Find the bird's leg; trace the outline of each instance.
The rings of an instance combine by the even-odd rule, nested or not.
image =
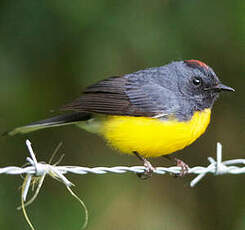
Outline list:
[[[151,177],[155,169],[148,160],[141,156],[138,152],[134,151],[132,152],[142,161],[143,161],[145,169],[146,170],[142,173],[137,173],[137,177],[138,176],[142,179],[147,179]]]
[[[175,173],[175,176],[184,176],[188,173],[189,167],[185,162],[175,157],[173,159],[171,156],[167,155],[168,156],[164,156],[166,159],[167,157],[167,159],[172,161],[173,160],[175,161],[177,166],[182,168],[181,169],[181,170],[179,174],[177,175]]]

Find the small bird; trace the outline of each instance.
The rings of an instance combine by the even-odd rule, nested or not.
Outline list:
[[[222,84],[214,72],[209,66],[198,60],[186,60],[184,61],[178,61],[159,67],[151,68],[120,76],[110,77],[86,88],[82,95],[69,104],[62,107],[61,110],[66,111],[74,111],[68,113],[32,123],[28,125],[16,128],[7,133],[11,136],[20,133],[24,134],[41,129],[66,125],[75,125],[90,132],[95,133],[105,138],[109,145],[123,153],[134,154],[143,161],[146,168],[145,174],[148,175],[152,173],[154,169],[150,163],[146,158],[163,156],[182,149],[191,144],[204,133],[210,121],[211,110],[215,101],[218,97],[221,91],[234,91],[234,89]],[[187,166],[181,161],[177,159],[177,163],[185,170]]]

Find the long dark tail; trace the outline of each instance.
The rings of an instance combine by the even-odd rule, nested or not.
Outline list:
[[[35,131],[46,128],[54,127],[59,126],[74,124],[81,121],[85,121],[91,118],[91,115],[87,113],[83,113],[75,112],[73,113],[60,115],[47,119],[31,123],[25,126],[19,127],[16,128],[10,131],[3,134],[4,135],[8,135],[12,136],[18,134],[23,134]]]

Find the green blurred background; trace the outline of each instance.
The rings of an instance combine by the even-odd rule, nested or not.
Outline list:
[[[190,147],[182,151],[179,157],[191,166],[199,165],[206,166],[208,156],[215,157],[216,141],[223,143],[223,159],[244,158],[245,150],[244,144],[245,130],[244,104],[245,94],[244,62],[245,40],[245,2],[237,0],[188,0],[121,1],[109,0],[64,0],[42,1],[24,0],[14,1],[1,0],[0,8],[0,132],[5,130],[54,115],[53,111],[58,111],[60,106],[72,100],[79,95],[84,87],[112,75],[119,75],[150,67],[164,65],[174,60],[191,59],[199,59],[209,64],[216,72],[223,82],[235,88],[236,94],[222,95],[215,105],[211,124],[205,134]],[[89,212],[89,229],[106,229],[110,230],[138,229],[142,230],[177,229],[187,230],[221,229],[245,229],[245,175],[206,176],[195,188],[188,187],[193,175],[178,179],[170,176],[153,176],[150,180],[142,181],[132,174],[116,175],[102,175],[68,176],[76,184],[75,191],[87,205]],[[0,148],[1,154],[0,167],[23,164],[28,153],[24,143],[27,136],[31,140],[39,160],[48,161],[57,144],[62,141],[64,144],[60,152],[66,154],[61,165],[104,166],[129,165],[140,165],[139,161],[131,156],[120,155],[107,147],[100,138],[73,127],[63,127],[55,129],[43,130],[26,136],[4,137],[0,138]],[[37,200],[27,210],[34,225],[39,229],[79,229],[81,222],[81,207],[68,193],[63,185],[53,180],[47,179]],[[20,192],[19,187],[22,182],[21,177],[2,175],[0,185],[0,229],[29,229],[21,212],[16,209],[20,202]],[[170,165],[164,158],[152,159],[153,165],[158,166]]]

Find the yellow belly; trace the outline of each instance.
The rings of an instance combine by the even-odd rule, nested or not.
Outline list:
[[[195,112],[191,120],[184,122],[178,122],[177,120],[165,121],[154,118],[135,117],[123,116],[109,116],[103,120],[100,126],[100,133],[107,141],[113,147],[124,153],[130,154],[134,151],[136,151],[144,157],[157,157],[163,155],[169,154],[182,149],[196,140],[201,135],[204,133],[210,121],[210,116],[211,112],[210,109],[206,109],[201,112]]]

